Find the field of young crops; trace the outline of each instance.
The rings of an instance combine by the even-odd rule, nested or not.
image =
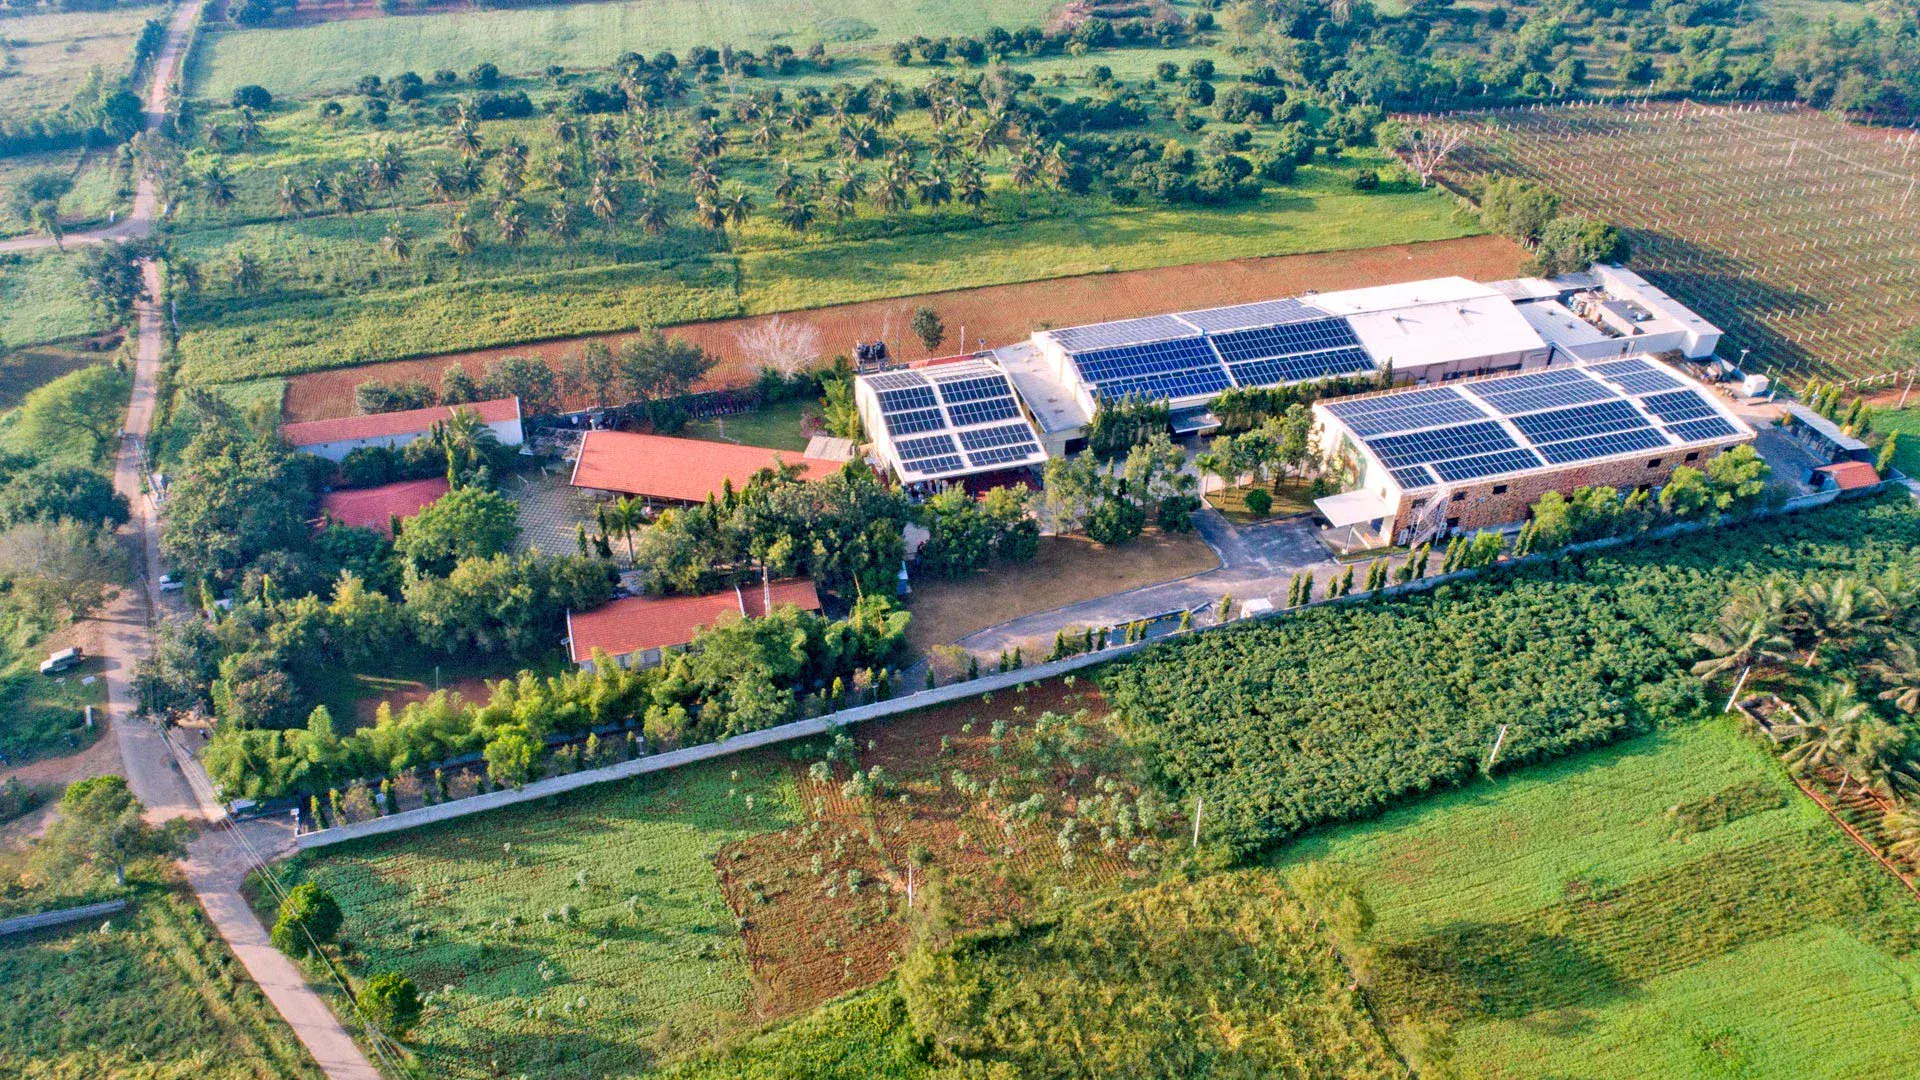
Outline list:
[[[1621,225],[1631,237],[1634,267],[1727,332],[1720,354],[1733,359],[1752,349],[1751,369],[1804,380],[1808,375],[1855,377],[1910,367],[1914,359],[1893,343],[1920,320],[1920,132],[1856,126],[1808,109],[1774,105],[1703,106],[1685,102],[1477,111],[1407,119],[1430,132],[1458,132],[1464,140],[1441,174],[1466,189],[1492,176],[1519,176],[1545,183],[1563,196],[1568,207]]]
[[[141,885],[134,908],[108,919],[6,940],[0,954],[0,1076],[54,1080],[117,1076],[147,1080],[254,1080],[261,1077],[307,1080],[322,1075],[190,899],[165,888]]]
[[[1741,580],[1841,569],[1875,572],[1910,563],[1920,539],[1920,510],[1903,494],[1873,502],[1855,503],[1576,558],[1376,603],[1341,605],[1158,646],[1101,676],[1125,730],[1153,743],[1165,773],[1188,795],[1205,797],[1205,837],[1243,849],[1269,844],[1313,824],[1369,816],[1403,795],[1471,780],[1505,727],[1499,759],[1509,765],[1545,760],[1693,713],[1707,703],[1699,681],[1683,677],[1692,632],[1705,629],[1730,587]]]
[[[347,916],[342,936],[353,942],[356,973],[402,970],[431,998],[431,1009],[408,1043],[435,1077],[593,1078],[635,1073],[663,1054],[699,1045],[749,1018],[749,977],[741,940],[716,880],[713,859],[723,845],[792,821],[784,768],[772,757],[754,757],[677,772],[342,849],[291,866],[295,879],[319,881],[337,897]]]
[[[1795,790],[1769,755],[1721,721],[1666,730],[1504,780],[1482,781],[1364,824],[1328,830],[1291,844],[1276,859],[1282,868],[1326,861],[1351,877],[1376,910],[1374,1002],[1394,1022],[1440,1019],[1452,1024],[1463,1074],[1498,1078],[1696,1076],[1787,1078],[1913,1075],[1920,1066],[1920,1012],[1909,991],[1920,972],[1920,905]]]
[[[87,298],[77,270],[77,256],[47,253],[28,255],[0,255],[0,349],[57,341],[107,329],[110,323]]]

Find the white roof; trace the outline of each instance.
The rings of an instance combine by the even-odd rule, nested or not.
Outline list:
[[[1488,357],[1546,350],[1541,336],[1505,295],[1479,286],[1480,294],[1415,305],[1405,304],[1382,310],[1348,314],[1348,322],[1368,352],[1382,367],[1390,362],[1396,371],[1408,372],[1439,364],[1481,360]],[[1314,297],[1316,305],[1325,298]]]
[[[1719,334],[1718,328],[1635,272],[1623,267],[1595,264],[1591,270],[1610,294],[1635,301],[1658,318],[1670,321],[1698,334]]]
[[[1558,300],[1543,300],[1519,305],[1518,310],[1540,336],[1549,342],[1569,349],[1614,340],[1613,336],[1580,317]]]
[[[1333,527],[1343,527],[1376,521],[1394,516],[1397,512],[1397,504],[1370,490],[1355,490],[1314,500],[1316,506]]]
[[[996,349],[994,355],[1013,382],[1017,391],[1044,432],[1051,433],[1070,431],[1083,427],[1090,422],[1090,417],[1074,388],[1059,381],[1047,361],[1031,343],[1024,342]]]
[[[1301,298],[1303,302],[1330,314],[1353,315],[1428,304],[1450,302],[1502,295],[1492,287],[1457,275],[1354,289],[1310,294]]]

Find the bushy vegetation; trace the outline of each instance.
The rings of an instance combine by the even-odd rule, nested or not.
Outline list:
[[[1773,574],[1905,566],[1920,535],[1920,516],[1907,501],[1889,499],[1773,519],[1526,569],[1382,601],[1315,609],[1291,618],[1157,646],[1104,678],[1129,732],[1157,746],[1166,775],[1182,792],[1205,800],[1204,835],[1236,849],[1258,848],[1319,822],[1369,815],[1405,794],[1465,781],[1486,765],[1503,726],[1499,764],[1547,759],[1698,711],[1707,704],[1704,686],[1679,670],[1733,585]]]

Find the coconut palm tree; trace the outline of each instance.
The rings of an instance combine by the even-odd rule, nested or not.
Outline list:
[[[614,145],[617,141],[619,136],[619,129],[610,116],[603,116],[592,124],[590,135],[591,140],[597,145],[608,146]]]
[[[619,213],[619,201],[612,187],[605,178],[596,178],[591,186],[588,195],[588,209],[602,224],[611,224]]]
[[[1862,724],[1871,716],[1868,706],[1858,699],[1851,684],[1833,682],[1822,685],[1814,696],[1798,696],[1792,705],[1797,721],[1785,728],[1784,734],[1793,741],[1781,756],[1796,773],[1825,768],[1846,768]],[[1845,792],[1846,781],[1843,777],[1841,795]]]
[[[1920,863],[1920,813],[1910,808],[1902,807],[1889,811],[1882,820],[1881,829],[1889,839],[1888,854],[1912,864]]]
[[[469,197],[480,192],[484,182],[484,175],[478,160],[463,159],[448,170],[453,190],[460,195]]]
[[[308,208],[307,189],[290,174],[283,174],[280,179],[276,202],[282,217],[289,220],[303,216]]]
[[[805,233],[815,221],[817,214],[814,204],[809,200],[802,198],[795,198],[782,202],[779,214],[782,224],[797,234]]]
[[[905,171],[897,168],[888,168],[876,181],[871,190],[871,196],[877,208],[888,214],[904,211],[909,201],[909,190]]]
[[[636,153],[633,163],[633,174],[636,180],[649,187],[658,186],[662,179],[661,165],[658,156],[649,150],[643,150]]]
[[[501,202],[494,211],[493,220],[500,233],[502,241],[511,246],[516,246],[526,239],[527,231],[523,208],[518,200],[509,198]]]
[[[263,276],[259,265],[253,254],[243,251],[236,255],[231,275],[231,280],[236,291],[247,295],[257,291],[263,283]]]
[[[549,114],[548,129],[557,143],[569,144],[577,140],[580,134],[580,126],[578,120],[569,112],[562,110]]]
[[[413,251],[411,234],[396,220],[389,223],[382,239],[382,246],[389,256],[402,263],[409,260]]]
[[[711,198],[718,193],[720,186],[720,176],[703,162],[695,164],[689,174],[688,181],[690,190],[694,195]]]
[[[1040,178],[1041,160],[1037,154],[1028,148],[1016,154],[1009,166],[1009,176],[1015,188],[1023,191],[1032,186]]]
[[[611,177],[619,173],[622,163],[617,146],[611,143],[595,143],[590,156],[593,170],[597,176]]]
[[[429,167],[425,175],[425,180],[429,193],[436,202],[449,202],[455,197],[457,180],[451,169],[437,164]]]
[[[407,170],[405,154],[395,142],[387,139],[366,162],[367,180],[376,191],[392,192],[399,186]]]
[[[981,168],[977,162],[970,158],[961,163],[956,179],[956,198],[960,203],[977,212],[987,202],[987,194]]]
[[[464,257],[477,250],[479,242],[478,232],[470,218],[463,212],[450,222],[446,236],[447,246],[458,255]]]
[[[639,497],[625,496],[615,500],[606,506],[605,520],[607,530],[616,532],[624,538],[629,550],[629,565],[635,561],[634,532],[644,524],[644,503]]]
[[[1920,713],[1920,653],[1911,640],[1897,639],[1887,643],[1884,655],[1864,665],[1864,670],[1885,686],[1877,695],[1878,699],[1892,702],[1896,708],[1907,714]]]
[[[449,147],[468,160],[478,156],[483,146],[483,140],[478,126],[472,118],[463,113],[456,120],[450,131],[449,138]]]
[[[952,201],[954,196],[953,185],[944,170],[936,168],[921,177],[917,186],[917,193],[923,205],[933,208],[943,206]]]
[[[309,183],[308,188],[311,199],[312,205],[316,207],[323,207],[331,203],[334,198],[334,184],[330,176],[324,173],[315,175]]]
[[[743,186],[734,185],[722,197],[721,204],[726,216],[727,223],[737,230],[744,226],[756,208],[750,191]]]
[[[878,155],[883,145],[878,130],[870,123],[849,120],[839,125],[837,135],[840,146],[849,157],[862,160],[869,159]]]
[[[770,150],[779,145],[782,137],[781,127],[777,117],[767,116],[761,118],[752,133],[751,140],[755,146],[763,150]]]
[[[1731,670],[1767,661],[1786,663],[1793,659],[1793,642],[1784,631],[1783,620],[1777,611],[1752,610],[1745,605],[1735,603],[1730,605],[1713,631],[1691,635],[1693,643],[1706,651],[1707,656],[1692,666],[1691,673],[1702,678],[1710,678]]]
[[[235,194],[230,180],[221,161],[216,158],[209,162],[203,171],[200,180],[200,190],[203,197],[212,209],[224,211],[235,201]]]
[[[728,145],[728,140],[725,134],[708,120],[702,120],[694,128],[690,136],[690,152],[698,159],[709,159],[717,157],[724,152]]]
[[[1856,728],[1847,756],[1845,772],[1864,787],[1887,799],[1903,800],[1920,791],[1920,770],[1906,755],[1909,738],[1906,731],[1875,716],[1871,716]]]
[[[1885,601],[1876,590],[1852,577],[1840,575],[1830,581],[1809,583],[1794,591],[1786,604],[1786,627],[1805,651],[1804,663],[1809,667],[1819,667],[1824,651],[1845,648],[1864,638],[1885,633],[1891,628],[1891,613]]]
[[[479,417],[475,410],[457,406],[445,420],[439,421],[432,428],[430,438],[441,448],[447,459],[447,479],[450,487],[458,487],[471,473],[485,449],[497,444],[497,436]]]
[[[656,198],[643,196],[636,207],[635,221],[645,233],[656,236],[664,233],[668,224],[667,213]]]
[[[238,142],[242,145],[250,145],[258,139],[260,134],[260,127],[252,109],[244,106],[239,111],[239,115],[236,127],[236,135]]]
[[[578,212],[568,200],[561,198],[549,206],[547,232],[557,242],[564,244],[577,237],[579,230],[579,221]]]
[[[334,204],[339,211],[351,216],[367,209],[366,194],[361,180],[350,172],[342,175],[334,182],[333,189]]]
[[[695,217],[707,228],[718,231],[724,229],[728,217],[724,208],[713,196],[701,195],[695,199]]]
[[[791,199],[797,194],[803,182],[789,160],[782,160],[779,172],[773,191],[775,198],[782,201]]]

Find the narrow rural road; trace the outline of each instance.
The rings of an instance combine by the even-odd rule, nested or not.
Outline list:
[[[230,824],[193,756],[177,749],[162,730],[140,718],[134,671],[153,646],[151,622],[166,610],[158,585],[161,571],[157,508],[143,490],[144,465],[165,341],[163,316],[156,298],[138,304],[134,382],[112,480],[136,511],[121,536],[138,554],[142,587],[122,589],[96,618],[101,625],[99,645],[108,695],[107,718],[130,787],[156,821],[181,817],[205,819],[211,828],[192,844],[182,866],[191,888],[221,935],[330,1080],[382,1080],[335,1015],[307,983],[300,969],[270,944],[267,933],[242,896],[240,886],[258,856],[272,858],[290,847],[290,836],[263,823],[240,826]],[[191,0],[175,11],[164,46],[156,59],[146,100],[146,129],[152,131],[163,122],[168,90],[204,1]],[[95,242],[148,235],[158,206],[154,183],[141,178],[130,218],[109,229],[67,239]],[[142,267],[148,297],[160,296],[160,270],[151,260]],[[53,246],[41,237],[38,243],[7,242],[0,251]]]
[[[152,63],[151,78],[144,100],[145,131],[158,131],[164,120],[169,90],[184,58],[183,53],[200,18],[206,0],[189,0],[176,9],[169,23],[166,39]],[[142,177],[137,184],[132,210],[126,218],[108,227],[64,236],[60,243],[98,243],[113,240],[144,238],[150,234],[158,211],[158,190],[149,178]],[[52,237],[30,236],[0,241],[0,252],[40,250],[57,246]]]

